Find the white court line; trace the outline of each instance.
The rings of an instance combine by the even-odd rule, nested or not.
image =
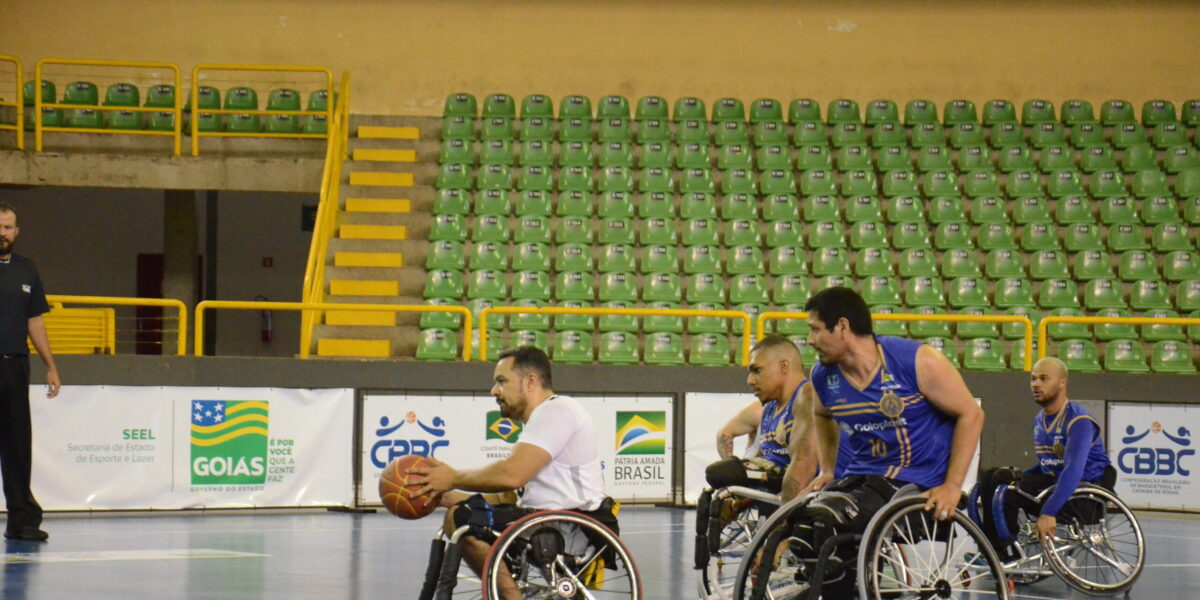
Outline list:
[[[268,557],[264,554],[212,549],[162,549],[158,550],[98,551],[14,553],[2,554],[4,564],[44,563],[124,561],[171,560]]]

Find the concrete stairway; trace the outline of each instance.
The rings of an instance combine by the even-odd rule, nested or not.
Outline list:
[[[332,303],[423,304],[424,269],[438,151],[437,132],[440,126],[436,119],[363,115],[350,118],[349,159],[343,165],[337,230],[330,242],[326,263],[326,301]],[[320,356],[371,357],[413,357],[416,348],[419,314],[351,311],[329,311],[314,329],[315,353]]]

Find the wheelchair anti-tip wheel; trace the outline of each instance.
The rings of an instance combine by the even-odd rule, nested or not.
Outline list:
[[[1044,557],[1050,568],[1070,586],[1086,593],[1107,595],[1125,592],[1134,584],[1144,566],[1145,544],[1143,533],[1135,516],[1111,491],[1095,486],[1080,486],[1057,515],[1057,529],[1053,539],[1045,538],[1040,540]],[[1040,497],[1044,499],[1051,490],[1047,490]]]
[[[596,520],[577,513],[566,511],[545,511],[529,515],[512,523],[492,546],[483,567],[483,591],[485,600],[499,600],[501,587],[511,580],[524,598],[553,600],[586,599],[620,599],[639,600],[642,596],[642,580],[632,556],[618,537]]]
[[[891,599],[1010,598],[1010,591],[999,559],[979,527],[962,511],[957,511],[946,521],[938,521],[925,508],[926,498],[918,496],[908,496],[891,502],[876,514],[868,526],[859,551],[858,581],[861,597],[872,600]]]

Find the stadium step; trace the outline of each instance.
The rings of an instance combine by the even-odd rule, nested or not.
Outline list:
[[[389,357],[391,352],[391,345],[390,340],[370,340],[321,338],[317,343],[317,356],[366,357]]]
[[[359,148],[353,150],[352,156],[354,161],[368,161],[391,162],[411,163],[416,161],[417,154],[415,150],[409,149],[379,149]]]
[[[362,138],[411,140],[416,140],[420,137],[418,128],[409,126],[400,127],[390,126],[359,126],[357,130],[357,137]]]
[[[395,317],[396,313],[388,311],[342,311],[330,310],[325,312],[325,324],[340,326],[380,326],[393,327],[396,323]]]
[[[398,240],[407,239],[407,230],[406,226],[400,225],[358,225],[344,224],[340,226],[338,237],[353,239],[383,239]]]
[[[343,280],[335,279],[330,281],[330,294],[336,296],[395,296],[399,294],[399,283],[395,280]]]
[[[407,213],[412,211],[412,202],[408,199],[361,198],[346,198],[345,212],[371,212],[394,213]]]
[[[381,252],[348,252],[344,251],[334,253],[334,266],[341,267],[403,267],[403,257],[401,253]]]
[[[406,172],[385,172],[361,171],[349,173],[349,185],[356,186],[406,187],[411,187],[414,182],[414,177],[412,173]]]

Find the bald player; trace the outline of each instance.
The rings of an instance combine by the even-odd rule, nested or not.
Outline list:
[[[793,497],[812,480],[816,472],[817,462],[810,424],[815,395],[805,373],[799,351],[791,341],[776,333],[758,341],[751,349],[748,371],[747,384],[758,399],[745,407],[719,430],[717,436],[717,450],[722,459],[706,468],[706,480],[715,488],[737,485],[765,488],[780,493],[785,502]],[[756,456],[743,460],[733,456],[733,438],[749,434],[758,446]]]
[[[984,474],[981,480],[980,494],[983,499],[983,529],[1003,559],[1012,561],[1015,557],[1012,535],[1014,531],[1019,508],[1038,516],[1036,525],[1039,537],[1053,535],[1057,524],[1057,515],[1081,482],[1093,482],[1111,490],[1116,481],[1116,473],[1108,458],[1100,425],[1083,406],[1068,400],[1068,371],[1066,366],[1059,358],[1047,357],[1036,362],[1031,374],[1031,390],[1034,401],[1041,407],[1033,422],[1033,438],[1037,464],[1018,474],[1007,468],[993,469]],[[1009,484],[1015,481],[1020,491],[1004,495],[1004,515],[994,515],[992,503],[997,486]],[[1039,509],[1034,497],[1052,485],[1058,485]]]

